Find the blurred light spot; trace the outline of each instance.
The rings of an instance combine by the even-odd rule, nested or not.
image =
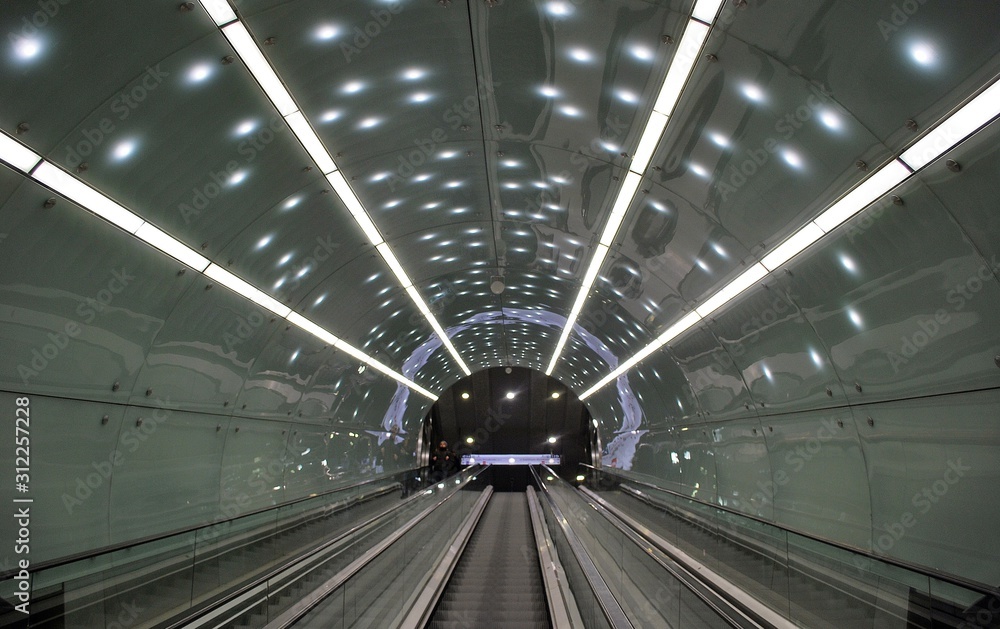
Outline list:
[[[315,35],[317,39],[326,41],[335,38],[340,33],[340,29],[337,26],[328,24],[318,26],[315,32]]]
[[[640,45],[635,45],[630,48],[630,54],[637,59],[644,61],[651,61],[654,57],[654,52],[648,47]]]
[[[189,70],[187,75],[189,80],[192,82],[202,82],[210,76],[212,72],[211,67],[207,64],[202,63],[194,66]]]
[[[917,42],[910,47],[909,52],[914,61],[923,66],[932,66],[936,64],[937,58],[937,52],[933,46],[925,42]]]
[[[112,156],[117,160],[124,160],[133,154],[137,146],[135,140],[127,140],[119,143],[112,149]]]
[[[819,117],[821,123],[828,128],[834,131],[838,131],[842,129],[843,125],[842,121],[838,115],[829,110],[824,110],[820,112]]]
[[[713,132],[709,134],[709,138],[713,143],[722,148],[730,148],[730,141],[724,136],[722,134]]]
[[[762,102],[764,99],[764,93],[761,88],[753,84],[745,84],[742,88],[743,94],[750,100],[754,102]]]
[[[35,58],[41,51],[42,47],[41,43],[38,39],[29,37],[19,36],[13,42],[14,53],[19,59],[28,60]]]
[[[337,119],[341,116],[341,112],[338,110],[329,110],[320,115],[320,120],[325,123],[333,121]]]
[[[800,155],[796,152],[786,148],[781,154],[784,161],[789,165],[797,169],[802,169],[803,161]]]
[[[554,16],[561,17],[569,16],[573,10],[569,3],[560,1],[553,1],[546,4],[546,9],[549,14]]]

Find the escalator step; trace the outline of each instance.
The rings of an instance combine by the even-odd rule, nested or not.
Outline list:
[[[496,492],[491,498],[448,583],[428,627],[442,629],[478,626],[518,629],[546,628],[550,625],[526,497],[523,493]]]

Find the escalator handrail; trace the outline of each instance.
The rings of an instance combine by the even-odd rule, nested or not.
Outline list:
[[[227,594],[222,598],[201,609],[193,610],[182,618],[173,620],[165,629],[178,629],[182,627],[198,626],[191,623],[203,622],[215,612],[234,603],[238,599],[296,565],[305,563],[348,537],[405,507],[412,502],[420,498],[423,492],[419,492],[406,499],[339,533],[319,546],[310,549],[304,553],[283,562]],[[477,475],[481,470],[475,467],[470,467],[458,474],[468,474],[465,483],[473,476],[470,472],[475,469]]]
[[[268,511],[281,509],[291,505],[378,482],[385,481],[394,477],[427,469],[422,467],[387,474],[350,485],[341,486],[319,493],[313,494],[285,502],[242,513],[234,517],[214,521],[208,524],[199,524],[105,546],[50,560],[33,563],[31,571],[33,574],[45,570],[89,559],[117,551],[182,535],[201,530],[207,530],[225,523],[256,515]],[[0,582],[9,579],[17,574],[17,568],[0,572]]]
[[[721,578],[713,573],[714,579],[707,578],[706,569],[702,564],[694,565],[687,564],[682,557],[671,552],[670,545],[647,529],[644,531],[636,528],[638,522],[630,519],[587,488],[580,488],[581,493],[587,497],[587,501],[613,525],[684,586],[733,627],[756,629],[766,627],[782,627],[793,629],[794,625],[762,604],[757,605],[750,595],[735,597],[733,592],[742,591],[735,585],[727,582],[726,587],[719,587]]]
[[[532,529],[536,542],[536,548],[546,595],[546,600],[553,629],[570,629],[584,626],[574,598],[568,587],[568,580],[544,520],[539,500],[533,488],[529,486],[526,491]]]
[[[458,494],[461,489],[477,476],[477,474],[468,474],[464,480],[456,486],[456,490],[432,504],[419,513],[374,546],[363,553],[347,566],[266,625],[264,629],[286,629],[291,626],[370,562],[381,554],[443,504]],[[466,468],[465,472],[478,468]]]
[[[1000,596],[1000,588],[985,583],[972,580],[953,574],[887,556],[877,555],[867,550],[813,534],[722,505],[694,497],[635,478],[584,463],[579,464],[594,471],[610,475],[627,482],[643,486],[693,502],[716,509],[772,527],[778,530],[832,546],[875,561],[891,565],[985,595]]]
[[[425,627],[433,615],[438,602],[443,594],[454,570],[458,563],[480,520],[493,493],[493,486],[488,486],[474,505],[449,542],[431,571],[426,575],[424,583],[416,589],[391,626],[407,629],[411,628],[418,629]]]
[[[599,571],[582,542],[573,530],[568,521],[550,494],[544,482],[538,474],[534,466],[530,466],[531,471],[537,485],[542,491],[548,505],[555,517],[556,521],[566,538],[570,548],[586,579],[606,619],[614,629],[635,629]]]

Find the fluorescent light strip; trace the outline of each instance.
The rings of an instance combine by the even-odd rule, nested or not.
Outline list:
[[[641,350],[635,355],[599,381],[580,396],[579,400],[584,400],[598,390],[625,373],[646,358],[667,344],[672,340],[698,323],[702,319],[696,312],[691,312],[672,326],[651,343]]]
[[[325,329],[304,317],[298,313],[293,311],[285,318],[290,322],[321,340],[326,344],[335,346],[341,341],[334,335]]]
[[[704,304],[672,326],[652,343],[642,349],[631,359],[603,378],[580,396],[581,401],[620,376],[637,363],[693,326],[702,318],[706,318],[764,277],[875,202],[913,174],[905,165],[898,161],[893,161],[871,175],[814,220],[807,224],[787,239],[759,263],[755,264],[708,299]]]
[[[31,177],[91,212],[105,219],[128,232],[134,234],[144,222],[140,217],[103,194],[79,180],[60,168],[47,161],[43,161],[32,173]]]
[[[672,60],[653,110],[667,116],[671,115],[680,97],[682,91],[700,55],[701,49],[708,35],[710,27],[696,20],[689,20],[677,50]]]
[[[723,0],[699,0],[695,6],[693,19],[688,21],[676,53],[672,59],[652,113],[646,123],[626,178],[613,203],[611,213],[600,238],[598,250],[588,270],[589,280],[585,277],[572,310],[558,342],[545,375],[551,375],[563,351],[583,304],[592,287],[593,280],[607,255],[608,247],[613,243],[641,182],[641,175],[655,151],[669,118],[692,71],[711,27],[704,22],[713,22]]]
[[[320,326],[310,321],[247,282],[213,263],[171,236],[91,187],[51,163],[43,161],[32,173],[33,178],[92,213],[102,217],[170,256],[191,267],[243,297],[275,313],[327,343],[339,348],[359,360],[433,400],[437,399],[434,394],[338,338]],[[463,368],[469,376],[468,368],[462,363]],[[0,143],[5,135],[0,134]]]
[[[327,179],[371,242],[376,246],[384,242],[383,238],[341,171],[327,173]]]
[[[291,314],[291,309],[267,294],[226,270],[213,263],[203,272],[206,276],[225,286],[238,294],[284,318]]]
[[[324,176],[338,169],[329,153],[300,110],[286,116],[285,121],[319,167]]]
[[[135,233],[135,236],[199,272],[204,272],[211,262],[186,245],[156,227],[150,223],[144,222]]]
[[[826,233],[812,220],[761,260],[761,264],[769,271],[773,271],[816,241],[823,237]]]
[[[901,155],[900,159],[913,170],[918,170],[936,159],[1000,114],[1000,82],[999,80],[951,115],[919,140]]]
[[[724,0],[698,0],[694,8],[692,17],[710,25],[715,19]]]
[[[704,318],[708,316],[767,275],[768,271],[762,264],[756,263],[712,296],[701,307],[695,308],[698,315]]]
[[[217,24],[229,23],[220,29],[284,119],[289,127],[324,174],[365,235],[377,249],[441,339],[445,346],[467,375],[472,373],[444,332],[416,290],[411,290],[412,284],[404,270],[384,240],[377,227],[308,121],[298,108],[293,98],[245,26],[238,18],[230,6],[222,0],[200,0]]]
[[[42,160],[42,157],[5,133],[0,132],[0,159],[25,173],[30,173],[33,168]]]
[[[407,378],[337,337],[322,327],[295,312],[290,312],[285,318],[291,323],[318,338],[325,343],[332,346],[359,361],[386,375],[433,400],[438,399],[435,395]]]
[[[237,19],[236,15],[232,8],[226,0],[201,0],[202,5],[216,23],[218,25],[224,25]]]
[[[689,328],[701,317],[706,317],[733,299],[746,289],[871,205],[920,169],[932,162],[1000,115],[1000,81],[994,83],[919,139],[897,159],[885,165],[843,196],[815,219],[801,228],[769,254],[710,298],[705,304],[673,326],[662,336],[635,355],[645,357],[653,352],[647,350],[660,342],[659,347]],[[670,68],[654,110],[669,116],[678,99],[684,82],[671,78],[676,62]],[[582,394],[579,399],[585,399],[626,371],[624,364]],[[705,37],[696,34],[688,44],[684,42],[697,22],[691,21],[685,33],[678,55],[685,50],[694,50],[696,39],[698,52]],[[700,0],[695,9],[697,19],[700,5],[704,4],[707,12],[717,0]],[[564,343],[562,339],[547,374],[553,369]],[[696,59],[697,52],[684,57]]]
[[[903,162],[894,160],[874,173],[820,215],[814,221],[824,232],[828,233],[852,217],[910,176],[911,172]]]
[[[412,282],[387,244],[383,242],[377,245],[376,249],[382,256],[386,263],[395,275],[401,286],[409,291],[412,287]],[[419,298],[419,295],[415,292],[410,296]]]
[[[296,112],[298,108],[287,89],[271,66],[242,22],[237,21],[221,28],[221,30],[279,112],[283,117]]]
[[[668,117],[662,113],[654,111],[651,115],[641,136],[636,150],[629,167],[631,171],[640,174],[644,172],[648,165],[657,146],[668,121]]]
[[[624,183],[618,193],[600,240],[600,245],[610,246],[618,232],[630,205],[641,182],[642,176],[630,171],[626,176]]]

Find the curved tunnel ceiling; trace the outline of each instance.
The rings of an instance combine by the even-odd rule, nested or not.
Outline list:
[[[791,234],[820,237],[910,174],[897,156],[994,78],[1000,41],[991,29],[993,4],[958,12],[925,7],[903,28],[889,5],[801,4],[660,3],[371,3],[343,6],[318,2],[206,1],[201,4],[162,2],[135,13],[113,5],[60,5],[56,15],[8,12],[10,35],[4,73],[7,96],[0,114],[11,151],[6,160],[35,178],[8,193],[11,212],[50,187],[96,213],[113,198],[107,218],[203,272],[155,289],[143,313],[164,322],[152,346],[163,346],[171,328],[212,325],[204,292],[207,280],[257,293],[257,302],[339,350],[432,397],[471,369],[513,364],[549,371],[586,396],[611,379],[618,365],[679,337],[678,320],[688,328],[709,317],[701,305],[749,267],[748,287],[782,265],[756,264]],[[860,182],[880,174],[890,180],[837,222],[811,223]],[[123,246],[95,218],[78,213],[69,218],[104,246]],[[248,365],[270,352],[301,351],[273,340],[237,351]],[[134,343],[149,372],[156,370],[149,336]],[[817,340],[812,351],[831,366],[830,344]],[[488,291],[491,276],[507,282],[502,296]],[[666,92],[685,86],[677,100]],[[141,375],[134,386],[152,388]]]

